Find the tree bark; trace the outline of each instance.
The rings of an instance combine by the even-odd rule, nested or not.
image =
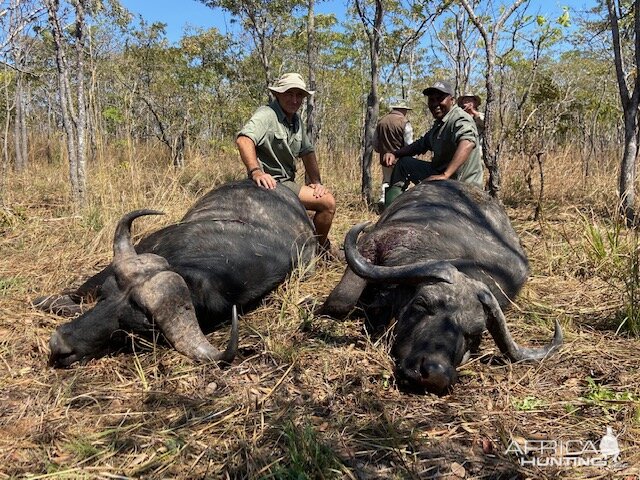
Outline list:
[[[486,57],[486,66],[485,79],[487,95],[485,111],[485,130],[483,138],[483,145],[484,161],[489,173],[489,178],[487,184],[487,189],[492,196],[498,198],[501,187],[501,174],[499,166],[500,149],[495,140],[496,133],[493,129],[497,106],[496,104],[497,98],[495,91],[495,72],[496,50],[504,24],[513,13],[523,4],[525,0],[515,0],[511,6],[505,7],[497,21],[487,29],[481,18],[477,16],[473,8],[467,0],[458,0],[467,12],[471,21],[477,28],[484,41]]]
[[[85,166],[86,162],[85,143],[86,109],[84,95],[84,77],[83,72],[84,64],[83,60],[84,52],[84,15],[86,0],[78,0],[74,4],[76,11],[76,80],[77,87],[76,95],[78,114],[75,110],[70,77],[70,68],[66,57],[63,36],[63,32],[58,15],[59,0],[45,0],[55,48],[59,96],[64,130],[66,135],[69,160],[69,172],[73,201],[78,206],[84,201],[86,193],[86,179]]]
[[[379,114],[379,98],[378,94],[381,30],[384,13],[382,0],[375,0],[375,9],[373,22],[370,22],[366,17],[363,6],[359,0],[355,0],[355,6],[363,25],[369,41],[369,47],[371,67],[370,72],[370,91],[367,98],[367,105],[364,123],[363,152],[361,162],[362,181],[361,186],[361,193],[362,197],[368,205],[372,205],[374,201],[372,194],[372,184],[371,167],[373,155],[373,137]],[[372,23],[371,28],[367,27],[368,23]]]
[[[77,146],[77,175],[78,183],[77,200],[84,201],[86,194],[86,123],[87,113],[85,97],[84,61],[85,39],[85,17],[87,0],[75,0],[76,18],[76,25],[75,38],[76,60],[77,108],[77,122],[76,126]]]
[[[14,167],[17,172],[23,172],[28,166],[28,145],[26,123],[26,105],[23,74],[19,71],[16,77],[15,96],[14,135],[15,163]]]
[[[308,5],[307,38],[307,54],[309,75],[309,89],[315,92],[316,88],[317,53],[317,49],[315,31],[315,0],[309,0]],[[319,130],[316,125],[315,106],[315,96],[310,96],[307,98],[306,113],[306,121],[307,135],[314,145],[317,143]]]
[[[619,19],[618,15],[619,7],[615,0],[607,0],[606,3],[611,31],[617,82],[623,110],[624,130],[624,149],[621,163],[619,181],[619,209],[628,226],[636,225],[635,198],[636,162],[638,154],[638,110],[640,99],[640,2],[636,1],[633,6],[634,16],[634,35],[635,75],[633,92],[630,93],[626,80],[620,33]]]
[[[8,149],[9,141],[10,119],[11,104],[9,92],[9,76],[7,73],[7,66],[5,63],[4,68],[4,80],[3,85],[5,105],[6,105],[4,129],[2,167],[0,173],[0,207],[4,207],[4,201],[5,181],[9,168],[10,162],[9,147]]]
[[[632,226],[636,224],[635,200],[635,183],[637,167],[636,166],[636,160],[638,155],[637,132],[638,125],[636,112],[624,111],[624,147],[620,170],[619,183],[620,207],[620,213],[624,216],[627,226]]]
[[[7,40],[13,62],[15,78],[14,103],[14,134],[13,139],[15,160],[14,167],[17,172],[23,172],[28,166],[28,142],[26,118],[27,114],[25,71],[26,60],[29,54],[29,49],[23,31],[31,14],[23,9],[26,5],[21,5],[19,0],[11,0],[9,11],[9,28],[7,34]]]

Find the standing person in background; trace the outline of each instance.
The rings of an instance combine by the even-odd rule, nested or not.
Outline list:
[[[457,104],[474,119],[480,136],[483,134],[485,125],[484,120],[484,113],[480,112],[478,109],[481,103],[480,97],[472,93],[466,93],[458,98]]]
[[[478,109],[481,103],[480,97],[472,93],[468,92],[458,98],[457,104],[474,119],[478,131],[479,143],[476,148],[478,149],[480,155],[480,159],[483,160],[482,140],[485,128],[484,113],[479,111]]]
[[[373,140],[374,150],[380,154],[380,163],[382,167],[383,178],[381,191],[382,190],[380,202],[383,206],[384,202],[386,189],[389,187],[393,168],[385,165],[383,159],[385,154],[396,150],[413,142],[413,128],[407,117],[408,113],[412,108],[408,105],[407,100],[403,99],[395,103],[390,106],[390,112],[383,116],[379,121],[375,130]]]
[[[477,147],[479,143],[477,128],[473,119],[456,104],[453,89],[448,82],[439,81],[422,91],[428,98],[428,107],[435,120],[432,127],[420,138],[411,144],[384,155],[383,161],[386,166],[394,166],[390,186],[386,191],[385,208],[412,183],[416,184],[425,179],[429,181],[451,178],[483,187],[483,168]],[[428,152],[433,152],[432,160],[428,162],[413,157]]]
[[[295,192],[306,209],[314,212],[313,221],[322,253],[329,259],[339,259],[342,253],[332,247],[328,235],[336,209],[335,196],[322,184],[314,147],[306,135],[306,130],[298,113],[305,99],[316,92],[307,90],[305,81],[299,73],[286,73],[281,76],[274,86],[267,87],[275,98],[267,105],[258,108],[237,135],[236,144],[249,178],[259,186],[266,189],[275,189],[277,183],[281,183]],[[295,182],[297,157],[302,159],[307,178],[307,184],[301,186]]]

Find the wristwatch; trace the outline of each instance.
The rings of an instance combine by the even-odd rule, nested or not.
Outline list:
[[[247,172],[249,180],[250,179],[252,179],[252,176],[253,172],[261,170],[261,167],[254,167]]]

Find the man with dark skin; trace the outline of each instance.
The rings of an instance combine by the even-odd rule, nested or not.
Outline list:
[[[313,220],[321,250],[327,252],[335,257],[340,253],[332,250],[328,237],[336,207],[334,196],[321,182],[320,173],[314,147],[306,135],[306,131],[298,113],[305,99],[314,93],[306,89],[306,85],[300,74],[288,73],[281,76],[275,85],[268,88],[275,98],[269,104],[258,109],[237,135],[236,144],[249,177],[261,188],[274,189],[277,183],[281,183],[294,191],[306,209],[315,212]],[[307,184],[300,186],[295,181],[297,157],[301,159],[305,168]]]
[[[394,166],[390,186],[387,190],[385,201],[385,208],[412,183],[416,184],[423,180],[431,181],[451,178],[483,187],[483,171],[479,153],[479,142],[477,129],[474,120],[456,104],[450,83],[439,81],[422,92],[428,99],[428,107],[435,120],[433,126],[425,135],[414,142],[393,152],[386,153],[383,158],[383,165]],[[428,151],[434,152],[430,162],[417,159],[413,156],[426,153]]]

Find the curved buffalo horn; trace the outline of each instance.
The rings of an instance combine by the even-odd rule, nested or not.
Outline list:
[[[429,260],[407,265],[391,266],[374,265],[361,255],[357,247],[357,239],[360,233],[367,227],[368,223],[360,223],[351,228],[345,238],[345,256],[348,264],[357,275],[371,282],[382,283],[413,284],[423,282],[429,279],[452,283],[452,276],[456,270],[450,261],[434,260]]]
[[[201,362],[222,361],[229,363],[234,359],[237,352],[238,340],[238,318],[235,304],[232,309],[232,323],[230,340],[225,350],[221,352],[209,343],[199,326],[196,316],[187,284],[179,274],[169,271],[163,271],[154,275],[142,284],[137,286],[132,293],[137,303],[150,313],[155,323],[175,349],[193,360]]]
[[[144,215],[162,215],[163,213],[158,211],[145,209],[143,210],[137,210],[124,215],[118,223],[114,236],[113,249],[114,255],[112,265],[119,285],[121,285],[126,288],[132,288],[136,285],[145,281],[153,275],[157,273],[168,269],[169,265],[166,259],[158,255],[148,253],[138,255],[131,240],[131,223],[137,218]]]
[[[489,331],[501,352],[514,362],[540,360],[546,357],[558,349],[563,344],[563,337],[562,330],[558,321],[555,321],[555,332],[552,341],[544,347],[536,348],[530,348],[520,347],[515,341],[511,335],[506,324],[506,320],[497,300],[486,286],[482,285],[478,297],[487,312],[487,330]]]
[[[131,298],[150,315],[163,334],[176,350],[193,360],[202,362],[217,361],[231,362],[236,355],[238,340],[238,320],[235,305],[233,310],[231,338],[225,351],[221,352],[209,343],[199,326],[195,313],[189,289],[184,279],[177,273],[170,270],[166,258],[153,254],[137,254],[131,240],[131,225],[134,219],[144,215],[155,215],[164,213],[154,210],[137,210],[124,215],[118,223],[114,237],[114,259],[112,264],[118,282],[130,290]]]
[[[131,241],[131,223],[138,217],[146,215],[164,215],[164,213],[159,211],[147,209],[143,209],[126,213],[120,220],[117,225],[114,236],[114,242],[113,246],[114,260],[118,260],[122,257],[130,256],[136,254],[134,247]]]

